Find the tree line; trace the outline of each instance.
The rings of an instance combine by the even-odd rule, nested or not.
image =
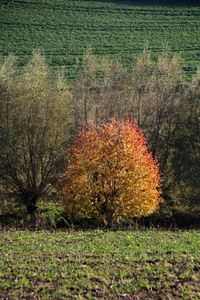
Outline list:
[[[153,158],[158,160],[160,171],[162,175],[162,188],[165,207],[178,206],[190,210],[199,205],[200,193],[199,179],[200,175],[200,70],[198,69],[195,76],[189,81],[185,80],[181,58],[177,56],[170,57],[168,52],[164,51],[156,62],[152,60],[150,51],[146,49],[134,60],[132,69],[127,70],[118,60],[112,60],[107,57],[98,59],[89,48],[84,55],[81,62],[77,61],[77,66],[82,68],[73,84],[69,84],[63,70],[58,73],[53,74],[45,63],[45,56],[35,50],[30,61],[23,69],[18,69],[17,58],[11,55],[1,60],[0,71],[0,196],[2,204],[9,199],[14,202],[23,204],[27,209],[28,214],[34,214],[37,208],[37,202],[41,197],[45,198],[58,186],[58,177],[65,171],[70,153],[68,149],[70,148],[79,128],[85,123],[87,125],[92,119],[98,124],[102,119],[116,117],[124,120],[127,116],[137,124],[143,131]]]

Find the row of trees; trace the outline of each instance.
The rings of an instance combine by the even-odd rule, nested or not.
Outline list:
[[[76,130],[84,124],[88,124],[93,117],[95,124],[105,117],[105,110],[108,118],[115,116],[122,119],[126,116],[135,121],[143,131],[153,158],[158,160],[162,177],[162,187],[165,204],[175,203],[181,206],[190,207],[197,205],[200,197],[200,188],[199,184],[200,172],[200,76],[199,69],[190,82],[185,81],[180,57],[175,56],[170,58],[167,51],[162,54],[155,63],[151,58],[151,54],[147,49],[135,60],[131,71],[124,68],[119,61],[108,59],[110,58],[97,59],[88,48],[81,63],[83,69],[72,85],[68,85],[65,77],[61,72],[56,75],[52,75],[45,63],[44,56],[38,52],[34,53],[30,62],[22,71],[18,69],[15,57],[11,56],[1,62],[0,73],[0,171],[1,200],[10,198],[20,201],[27,207],[28,213],[33,214],[37,207],[37,200],[46,195],[56,187],[58,176],[65,171],[69,154],[68,150],[76,134]]]
[[[164,197],[167,205],[176,203],[178,205],[188,207],[198,205],[200,196],[200,188],[199,184],[200,172],[200,137],[199,133],[200,117],[200,74],[199,69],[189,83],[185,79],[181,59],[176,55],[170,58],[167,51],[162,54],[155,63],[151,58],[151,54],[147,49],[138,57],[135,62],[131,73],[125,70],[119,62],[111,61],[107,59],[97,60],[95,56],[89,51],[84,55],[83,63],[84,71],[77,79],[73,87],[73,91],[72,98],[75,128],[81,125],[84,120],[89,121],[93,114],[98,122],[99,112],[106,110],[109,117],[115,116],[120,117],[122,113],[125,116],[129,115],[132,120],[136,120],[136,122],[143,131],[148,143],[149,148],[153,155],[153,159],[158,159],[163,181],[162,188]]]

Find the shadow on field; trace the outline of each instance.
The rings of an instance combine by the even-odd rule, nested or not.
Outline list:
[[[168,6],[172,7],[181,6],[199,6],[200,8],[199,0],[160,0],[162,1],[156,0],[140,0],[142,1],[136,0],[124,0],[126,1],[120,0],[97,0],[100,2],[110,3],[121,4],[131,5],[142,6],[147,5],[147,6],[151,5],[160,6]],[[86,0],[83,2],[90,1],[88,2],[95,1],[96,3],[96,0]]]
[[[182,230],[195,229],[200,229],[200,215],[199,211],[198,211],[191,213],[192,212],[175,211],[172,216],[164,215],[162,216],[158,214],[159,215],[154,215],[147,217],[143,217],[139,219],[135,219],[135,222],[137,222],[138,226],[143,226],[147,228],[157,228],[170,230],[174,230],[178,229]]]
[[[34,230],[64,230],[68,229],[81,230],[85,230],[106,229],[106,226],[97,221],[99,220],[92,218],[78,218],[70,222],[58,216],[57,220],[53,224],[38,211],[34,216],[28,216],[23,208],[15,211],[6,212],[0,215],[0,230],[8,230],[10,229],[36,231]],[[112,230],[125,230],[146,229],[144,230],[153,229],[168,230],[172,231],[181,230],[191,230],[189,229],[200,230],[200,214],[199,210],[194,211],[190,212],[175,210],[171,215],[163,213],[156,213],[148,217],[144,217],[127,219],[122,219],[117,223],[114,224]]]

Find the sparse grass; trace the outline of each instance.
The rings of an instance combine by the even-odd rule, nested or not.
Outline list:
[[[44,231],[12,231],[2,232],[0,236],[0,293],[3,299],[129,299],[199,299],[200,295],[200,231],[184,231],[176,232],[151,230],[145,231],[138,230],[134,231],[110,231],[96,230],[87,232],[79,231],[54,232]]]

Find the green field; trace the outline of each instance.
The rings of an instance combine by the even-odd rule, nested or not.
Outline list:
[[[56,232],[40,231],[36,232],[22,231],[12,231],[2,232],[0,236],[0,293],[4,299],[134,299],[200,299],[200,231],[194,231],[175,232],[148,230],[105,232],[101,230],[83,232],[79,231]]]
[[[81,60],[84,52],[90,45],[95,55],[100,57],[108,55],[113,58],[121,59],[124,65],[130,68],[133,63],[135,57],[147,46],[151,49],[152,55],[155,58],[162,52],[163,48],[168,47],[170,52],[180,54],[184,61],[184,69],[188,77],[195,73],[196,69],[199,64],[200,42],[200,6],[180,6],[160,5],[163,3],[168,3],[168,1],[97,1],[50,0],[36,1],[31,0],[21,1],[14,0],[10,1],[4,0],[0,0],[0,54],[3,56],[13,53],[17,56],[21,65],[26,64],[32,54],[33,49],[40,49],[45,52],[48,64],[55,69],[64,65],[69,80],[73,79],[77,71],[74,67],[77,59]],[[158,6],[151,3],[160,3]]]

